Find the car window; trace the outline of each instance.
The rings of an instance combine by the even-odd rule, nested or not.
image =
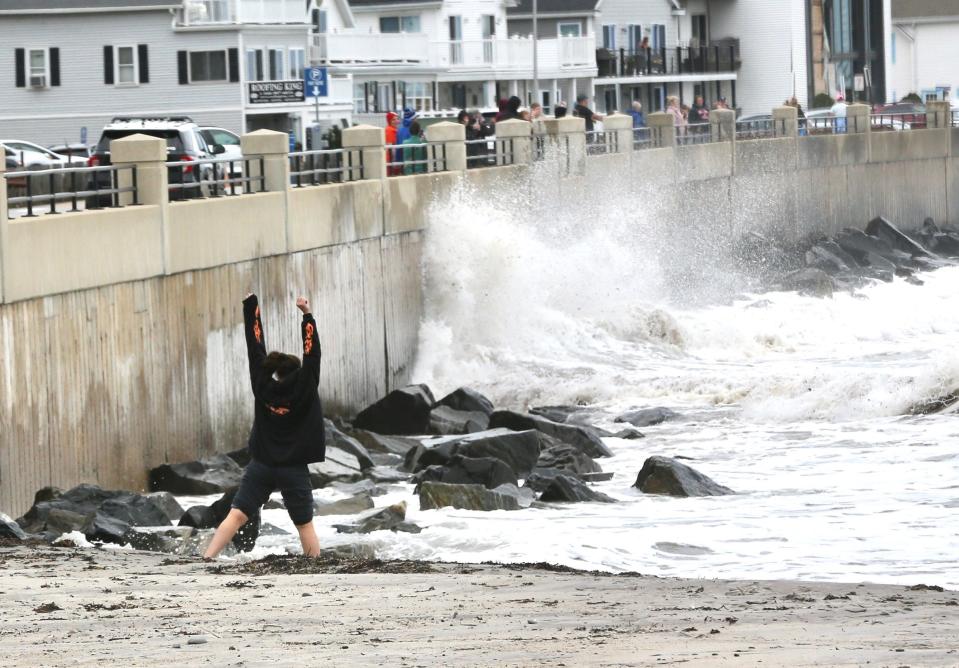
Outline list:
[[[127,129],[122,130],[108,130],[103,133],[97,145],[95,152],[99,154],[109,153],[109,143],[114,140],[135,134],[143,134],[164,139],[167,143],[168,153],[184,153],[184,148],[182,140],[178,131],[174,130]]]
[[[224,130],[215,130],[211,132],[214,140],[213,143],[219,144],[224,146],[233,145],[240,146],[240,138]]]

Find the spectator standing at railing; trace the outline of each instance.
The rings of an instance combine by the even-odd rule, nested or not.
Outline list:
[[[632,125],[633,129],[644,128],[646,124],[641,102],[637,100],[632,102],[629,113],[632,118]]]
[[[585,129],[588,133],[594,131],[594,123],[598,121],[602,121],[604,117],[602,115],[594,113],[588,106],[589,96],[584,94],[578,94],[576,101],[576,105],[573,112],[575,116],[583,118],[585,122]]]
[[[789,106],[795,108],[797,111],[797,120],[798,132],[800,136],[804,136],[807,134],[806,123],[806,117],[801,105],[796,97],[791,97],[785,104],[785,106]]]
[[[541,104],[537,102],[533,102],[530,107],[530,119],[533,123],[539,120],[542,120],[543,116],[543,109]]]
[[[416,118],[416,111],[407,106],[403,111],[403,116],[402,121],[397,130],[395,145],[402,145],[411,135],[411,128]],[[396,149],[394,152],[394,163],[402,163],[404,159],[403,157],[404,149]],[[403,172],[402,167],[398,165],[394,165],[398,174]]]
[[[507,116],[508,100],[503,98],[497,102],[498,112],[494,118],[494,122],[498,122],[501,120],[505,120]]]
[[[847,112],[846,105],[843,94],[839,93],[836,98],[835,102],[829,111],[834,118],[834,124],[833,128],[835,133],[839,134],[846,133],[846,118]]]
[[[685,135],[685,131],[687,123],[686,117],[684,115],[680,106],[679,98],[675,96],[669,96],[667,99],[667,106],[665,112],[669,114],[673,117],[673,122],[677,136]]]
[[[694,99],[694,103],[688,113],[688,124],[695,127],[694,132],[701,132],[709,122],[709,110],[702,95],[697,95]]]
[[[560,119],[566,117],[568,109],[568,105],[565,101],[561,101],[554,107],[554,119]]]
[[[403,140],[403,173],[407,175],[425,173],[428,171],[426,162],[427,158],[427,153],[426,142],[422,135],[420,126],[417,121],[413,121],[410,126],[409,131],[409,136]]]
[[[397,137],[398,129],[400,125],[400,120],[399,115],[394,112],[387,112],[386,117],[387,125],[384,131],[385,141],[386,145],[396,145],[398,142]],[[388,166],[388,175],[393,176],[403,173],[401,167],[395,166]],[[388,149],[387,154],[387,164],[394,162]]]

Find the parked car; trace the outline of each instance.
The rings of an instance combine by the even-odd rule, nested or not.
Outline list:
[[[884,122],[887,119],[893,119],[909,125],[910,128],[918,129],[927,127],[926,113],[926,106],[910,102],[901,102],[897,103],[875,105],[872,110],[872,114],[877,115],[882,114]]]
[[[0,139],[0,144],[10,151],[20,167],[30,170],[55,169],[71,165],[71,160],[65,156],[28,141],[13,139]]]
[[[224,151],[220,157],[237,161],[231,165],[230,178],[242,177],[244,165],[240,136],[228,130],[217,127],[201,127],[198,129],[209,147],[218,145],[223,147]]]
[[[66,157],[70,162],[71,166],[85,166],[92,152],[91,146],[83,143],[76,143],[74,144],[61,144],[49,146],[49,150]]]
[[[217,165],[208,163],[197,165],[189,164],[222,155],[226,149],[220,145],[208,145],[193,120],[185,116],[165,117],[117,117],[106,125],[96,146],[88,161],[89,166],[106,166],[111,165],[110,142],[135,134],[143,134],[164,139],[167,145],[167,162],[183,162],[183,167],[171,166],[168,171],[168,182],[172,185],[184,184],[185,188],[176,188],[170,191],[170,200],[175,200],[207,196],[210,192],[210,186],[202,184],[220,177],[222,171]],[[107,189],[112,186],[110,172],[97,172],[90,181],[89,190]],[[112,201],[112,195],[92,195],[87,200],[87,207],[109,206]]]

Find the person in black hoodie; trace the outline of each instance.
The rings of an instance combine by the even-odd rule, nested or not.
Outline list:
[[[319,373],[321,356],[315,321],[306,298],[298,298],[295,305],[303,314],[301,329],[303,344],[303,361],[292,355],[266,351],[259,305],[255,294],[250,294],[242,301],[250,375],[255,404],[255,417],[249,440],[250,462],[246,469],[228,515],[217,529],[204,555],[205,560],[215,558],[236,533],[261,507],[277,488],[281,493],[287,510],[299,534],[305,556],[318,557],[320,552],[319,542],[313,525],[313,499],[308,464],[325,460],[325,435],[322,408],[318,393]]]

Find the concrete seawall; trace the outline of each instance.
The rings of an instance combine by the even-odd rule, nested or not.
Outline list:
[[[558,138],[569,137],[566,154],[553,162],[382,179],[384,151],[373,143],[355,144],[367,157],[367,181],[291,189],[283,139],[262,134],[249,148],[266,157],[269,192],[232,198],[169,203],[146,185],[141,206],[7,221],[5,202],[0,196],[2,275],[0,386],[0,510],[16,515],[27,509],[38,487],[93,482],[109,487],[143,488],[148,467],[242,447],[252,416],[239,302],[252,289],[261,295],[268,347],[296,351],[299,346],[294,297],[302,292],[312,298],[323,345],[321,391],[329,414],[350,414],[391,389],[409,382],[423,306],[421,256],[430,201],[447,195],[462,178],[479,191],[504,186],[555,189],[556,200],[574,205],[582,190],[604,183],[647,190],[652,208],[683,221],[697,213],[712,215],[723,235],[733,240],[748,229],[796,239],[861,224],[879,214],[907,223],[956,220],[959,209],[959,131],[948,128],[724,142],[633,151],[630,131],[622,118],[611,117],[606,126],[625,138],[611,154],[586,157],[579,118],[550,129]],[[161,163],[166,153],[143,146],[130,163]]]

